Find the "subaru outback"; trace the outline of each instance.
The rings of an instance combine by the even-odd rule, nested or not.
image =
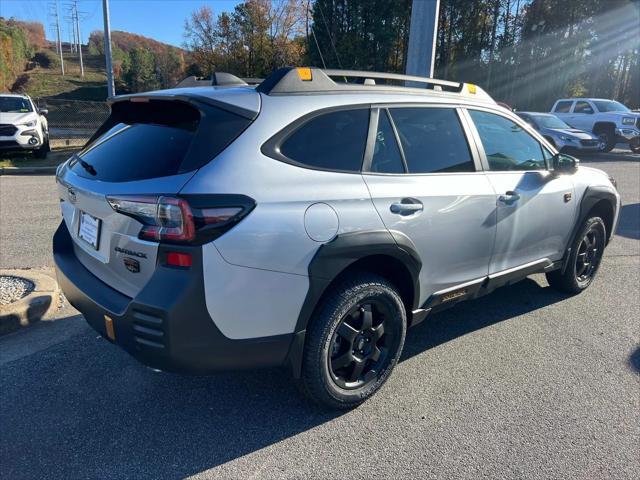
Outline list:
[[[544,273],[552,286],[575,295],[590,286],[616,226],[621,201],[613,180],[601,171],[579,165],[575,158],[560,153],[519,117],[499,106],[476,85],[393,74],[287,67],[275,72],[257,86],[216,84],[113,97],[110,117],[83,149],[60,166],[56,175],[63,219],[52,240],[58,280],[66,296],[95,330],[148,366],[165,371],[203,373],[229,369],[286,366],[309,397],[330,408],[352,408],[371,396],[385,383],[401,356],[407,330],[439,310],[486,294],[535,273]]]

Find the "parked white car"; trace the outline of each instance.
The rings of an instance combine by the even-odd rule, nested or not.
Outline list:
[[[602,150],[607,152],[612,150],[616,143],[627,143],[634,153],[640,152],[640,114],[634,112],[619,102],[607,99],[585,98],[558,99],[551,110],[553,114],[574,128],[594,133],[600,139],[603,146]]]
[[[0,151],[13,150],[33,150],[35,155],[42,158],[46,157],[49,150],[49,137],[47,120],[45,116],[49,111],[37,108],[30,97],[26,95],[8,94],[1,94],[0,99]]]

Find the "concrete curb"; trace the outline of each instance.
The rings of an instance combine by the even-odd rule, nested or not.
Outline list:
[[[0,167],[0,175],[52,175],[56,173],[57,166],[53,166],[49,167]]]
[[[8,305],[0,305],[0,336],[10,333],[33,324],[40,320],[51,308],[57,308],[59,303],[59,288],[57,282],[53,277],[43,273],[32,270],[0,270],[0,275],[10,275],[25,278],[34,283],[35,287],[33,291],[25,297],[15,302]]]

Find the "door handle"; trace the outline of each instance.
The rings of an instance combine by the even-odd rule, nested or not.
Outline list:
[[[395,214],[406,216],[423,211],[424,205],[418,200],[411,198],[404,198],[398,203],[393,203],[390,207],[390,211]]]
[[[517,192],[513,191],[508,191],[504,194],[499,196],[498,199],[499,202],[508,205],[510,205],[514,203],[521,198],[520,197],[520,196]]]

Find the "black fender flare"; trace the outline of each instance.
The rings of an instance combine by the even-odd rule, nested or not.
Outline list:
[[[413,285],[413,309],[418,308],[419,296],[419,276],[422,265],[421,259],[413,242],[403,233],[396,231],[390,232],[386,229],[354,232],[339,235],[331,241],[320,246],[308,266],[309,278],[309,288],[298,317],[294,334],[294,338],[288,354],[288,362],[295,378],[299,378],[301,367],[306,329],[318,303],[330,284],[347,268],[354,263],[364,258],[376,255],[384,255],[399,260],[407,269],[412,277]]]
[[[565,250],[565,254],[562,265],[562,273],[566,270],[571,252],[571,247],[575,240],[577,234],[582,225],[586,220],[588,214],[595,205],[601,201],[604,200],[610,203],[614,214],[614,224],[617,205],[617,199],[613,188],[602,186],[590,186],[586,188],[581,200],[577,220],[574,225]],[[607,244],[613,236],[613,232],[607,232]]]

